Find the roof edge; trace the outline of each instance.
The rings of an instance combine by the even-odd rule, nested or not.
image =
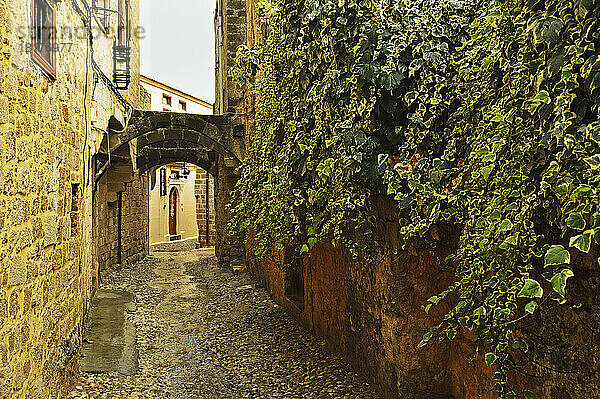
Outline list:
[[[173,92],[179,96],[188,100],[188,101],[192,101],[200,104],[208,108],[213,108],[213,104],[175,88],[166,84],[156,80],[144,75],[140,75],[140,82],[148,84],[159,88],[168,91]]]

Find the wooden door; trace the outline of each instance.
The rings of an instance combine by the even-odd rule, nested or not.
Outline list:
[[[177,226],[176,222],[177,216],[177,190],[174,188],[172,188],[170,193],[169,200],[169,235],[177,235]]]

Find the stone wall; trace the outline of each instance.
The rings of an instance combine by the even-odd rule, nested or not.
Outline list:
[[[91,295],[91,265],[82,254],[91,244],[81,231],[89,221],[86,214],[90,204],[85,199],[82,175],[81,151],[85,122],[83,118],[85,74],[85,65],[76,62],[75,54],[85,53],[85,42],[74,42],[71,53],[58,54],[58,74],[56,82],[49,81],[21,48],[28,38],[18,33],[29,26],[29,1],[1,1],[0,6],[0,145],[1,156],[0,187],[0,254],[2,261],[0,268],[0,398],[49,397],[61,385],[74,353],[77,331]],[[68,6],[58,6],[56,19],[78,18]],[[73,72],[67,72],[66,63],[73,65]]]
[[[57,53],[56,79],[48,78],[32,60],[26,46],[30,43],[31,9],[32,1],[0,0],[0,343],[0,398],[54,398],[69,381],[75,366],[74,362],[81,339],[83,320],[93,292],[97,270],[92,222],[93,187],[89,107],[93,81],[93,67],[85,55],[89,53],[88,42],[81,16],[71,2],[51,2],[56,8],[56,22],[59,27],[71,27],[73,32],[85,32],[68,37],[59,37],[57,41],[73,43]],[[107,109],[116,109],[118,101],[108,92],[104,100]],[[132,6],[137,15],[137,1],[132,1]]]
[[[318,243],[310,253],[310,258],[295,266],[292,257],[282,254],[276,259],[261,262],[249,256],[250,268],[276,301],[287,308],[301,323],[326,340],[332,349],[348,358],[356,368],[377,385],[385,398],[495,398],[491,391],[491,372],[480,358],[472,362],[470,358],[475,348],[472,335],[459,334],[450,345],[446,342],[418,349],[417,345],[425,331],[445,314],[449,307],[434,308],[428,317],[421,308],[428,297],[445,289],[453,277],[442,261],[457,244],[458,230],[441,225],[435,234],[408,243],[406,250],[393,255],[391,249],[401,247],[394,201],[386,198],[376,199],[374,212],[379,220],[371,246],[376,250],[377,262],[371,263],[353,259],[347,252],[326,242]],[[578,316],[574,311],[551,304],[522,326],[522,333],[531,338],[533,359],[539,365],[528,361],[522,371],[534,377],[514,372],[511,378],[520,395],[526,387],[539,394],[541,398],[566,398],[595,397],[600,390],[600,369],[599,365],[600,341],[598,330],[600,323],[600,274],[595,260],[599,254],[595,253],[580,259],[575,265],[576,276],[569,287],[574,294],[573,300],[583,304]],[[303,280],[302,304],[297,302],[298,293],[290,292],[288,283],[299,271]]]
[[[235,57],[239,46],[244,44],[248,41],[247,0],[217,0],[217,4],[215,16],[216,64],[216,93],[214,109],[216,113],[229,113],[232,118],[231,126],[234,137],[243,138],[246,144],[248,140],[248,118],[245,88],[239,85],[228,72],[235,64]],[[243,268],[245,264],[244,237],[238,235],[234,236],[230,235],[227,226],[230,216],[229,208],[232,192],[239,177],[237,167],[240,161],[231,156],[219,155],[218,170],[216,178],[216,192],[215,251],[221,267]]]
[[[129,164],[113,166],[102,179],[98,182],[94,197],[94,225],[97,249],[97,258],[100,271],[113,267],[128,265],[148,254],[149,244],[148,225],[149,221],[148,212],[148,179],[146,174],[138,175],[133,173]]]
[[[230,219],[230,210],[229,205],[231,201],[231,194],[239,178],[238,163],[233,157],[229,157],[219,156],[216,196],[215,201],[216,206],[215,223],[216,238],[215,241],[215,253],[218,259],[218,263],[220,267],[238,269],[244,267],[245,263],[245,250],[242,236],[230,234],[227,224]]]
[[[127,112],[136,109],[145,110],[149,109],[151,100],[149,93],[140,84],[140,46],[138,33],[140,13],[139,0],[130,1],[130,10],[131,82],[128,89],[118,91],[127,104],[115,97],[114,88],[102,81],[91,85],[91,112],[95,115],[90,120],[91,132],[90,139],[91,155],[96,157],[91,161],[93,178],[91,203],[92,223],[89,229],[93,232],[94,254],[93,260],[95,273],[93,281],[94,288],[98,288],[100,272],[108,268],[130,264],[147,254],[149,250],[148,226],[149,222],[148,207],[148,177],[144,174],[140,175],[134,172],[128,148],[124,148],[120,154],[112,154],[111,163],[101,176],[97,177],[99,163],[96,158],[103,154],[105,161],[108,142],[116,143],[116,135],[111,129],[121,130],[128,122]],[[94,45],[94,61],[100,70],[108,77],[112,77],[113,59],[112,52],[114,36],[112,36],[117,28],[116,14],[110,17],[111,35],[96,34]],[[107,0],[105,6],[112,9],[118,9],[118,0]],[[98,20],[92,19],[93,29],[99,29]],[[119,201],[121,216],[119,225]]]
[[[196,204],[196,217],[198,228],[198,243],[203,247],[210,247],[215,245],[216,232],[215,227],[215,188],[214,179],[209,173],[202,169],[198,168],[196,172],[195,188]]]
[[[244,99],[245,93],[244,88],[239,86],[234,80],[229,73],[229,69],[235,66],[235,57],[239,46],[246,43],[247,39],[247,23],[246,0],[218,0],[215,14],[216,48],[216,95],[214,108],[216,114],[233,113],[243,113],[244,109]]]

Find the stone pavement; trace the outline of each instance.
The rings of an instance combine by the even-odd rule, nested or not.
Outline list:
[[[137,375],[127,376],[117,372],[89,373],[82,372],[80,382],[68,396],[72,398],[150,398],[173,399],[204,398],[313,398],[317,399],[350,398],[368,399],[377,397],[367,383],[355,374],[344,360],[331,354],[323,343],[304,330],[270,299],[262,289],[254,288],[252,281],[246,276],[234,275],[218,268],[213,254],[205,250],[194,250],[176,253],[155,253],[130,267],[119,270],[104,277],[103,288],[133,292],[135,309],[126,316],[136,325],[139,368]]]
[[[127,311],[134,311],[133,296],[130,292],[104,289],[100,289],[94,296],[90,312],[90,316],[85,334],[86,338],[79,361],[80,370],[94,372],[115,371],[127,375],[136,375],[138,368],[138,355],[135,347],[136,335],[134,324],[127,317]]]

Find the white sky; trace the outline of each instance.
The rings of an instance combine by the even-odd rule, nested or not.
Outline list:
[[[215,0],[140,0],[141,14],[141,25],[145,30],[145,38],[141,39],[141,68],[142,74],[212,103],[214,99],[214,20]]]

